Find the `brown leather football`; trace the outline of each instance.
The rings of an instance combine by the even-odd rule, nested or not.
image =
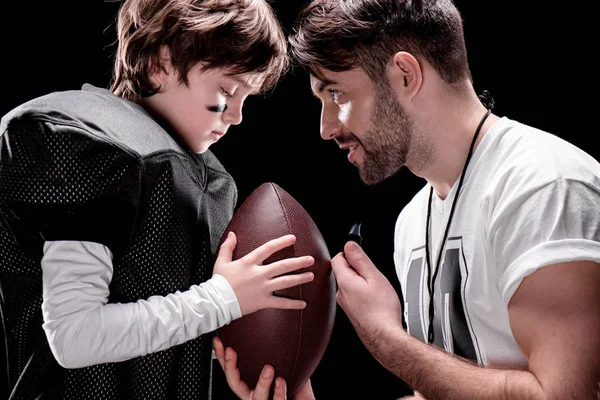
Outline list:
[[[314,281],[274,293],[285,297],[306,300],[307,306],[301,310],[265,309],[246,315],[221,328],[217,332],[225,347],[230,347],[238,353],[238,366],[242,378],[251,388],[255,387],[264,364],[271,364],[275,369],[275,375],[284,378],[287,384],[288,398],[292,397],[311,376],[321,359],[329,342],[334,324],[336,305],[335,294],[336,290],[329,251],[319,230],[312,219],[302,206],[289,194],[275,183],[263,183],[250,194],[235,212],[221,240],[221,244],[230,230],[237,235],[237,245],[233,255],[233,260],[239,259],[266,242],[287,234],[294,234],[297,238],[295,244],[275,253],[264,261],[265,265],[285,258],[312,255],[316,262],[310,267],[293,273],[310,271],[314,272]]]

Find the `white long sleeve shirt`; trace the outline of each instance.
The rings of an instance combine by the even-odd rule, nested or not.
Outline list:
[[[112,254],[107,247],[97,243],[77,241],[45,242],[42,261],[43,277],[43,298],[42,309],[44,321],[43,326],[52,351],[59,364],[66,368],[79,368],[101,363],[118,362],[166,349],[215,330],[242,316],[237,297],[225,278],[216,274],[203,284],[191,286],[189,290],[162,296],[154,296],[131,303],[108,303],[109,287],[113,275]]]

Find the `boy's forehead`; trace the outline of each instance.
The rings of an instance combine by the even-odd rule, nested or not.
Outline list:
[[[252,73],[248,73],[236,74],[231,75],[227,75],[229,78],[235,81],[242,86],[255,93],[259,92],[266,78],[265,74],[256,73]]]

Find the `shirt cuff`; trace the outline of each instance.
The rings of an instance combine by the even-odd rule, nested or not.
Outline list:
[[[211,279],[210,283],[221,295],[232,317],[232,321],[241,317],[242,317],[242,313],[237,297],[229,283],[224,277],[218,274],[214,274]]]

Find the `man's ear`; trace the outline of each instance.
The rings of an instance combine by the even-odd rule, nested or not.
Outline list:
[[[153,83],[159,87],[166,85],[169,81],[174,71],[173,67],[170,60],[170,50],[168,46],[164,45],[160,47],[158,56],[159,65],[155,65],[152,67],[151,76]]]
[[[423,79],[422,69],[418,60],[410,53],[402,51],[395,54],[389,72],[389,76],[390,84],[399,96],[408,100],[412,99],[417,94],[421,87]]]

